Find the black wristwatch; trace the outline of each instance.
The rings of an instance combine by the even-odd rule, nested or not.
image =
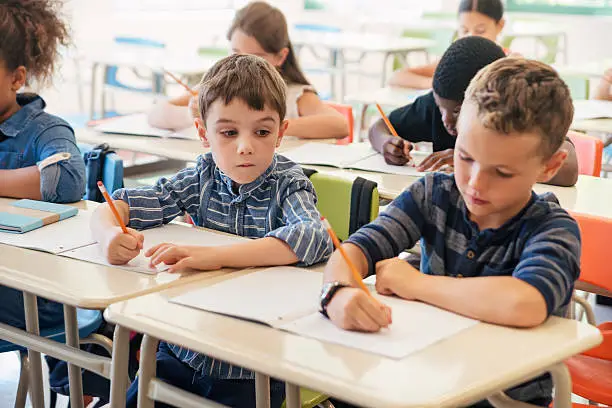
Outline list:
[[[333,282],[326,282],[323,286],[320,297],[320,307],[319,312],[326,317],[329,318],[327,311],[327,306],[331,301],[333,297],[339,289],[352,286],[343,282],[335,281]]]

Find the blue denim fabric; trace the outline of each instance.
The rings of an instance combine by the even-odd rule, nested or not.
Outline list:
[[[60,118],[43,111],[46,105],[42,98],[34,94],[18,94],[17,101],[22,108],[0,125],[0,169],[9,170],[33,166],[46,158],[59,153],[70,153],[71,157],[67,160],[46,166],[41,171],[41,196],[43,201],[54,202],[74,202],[79,200],[83,197],[85,189],[85,166],[80,152],[77,146],[73,130],[67,122]]]

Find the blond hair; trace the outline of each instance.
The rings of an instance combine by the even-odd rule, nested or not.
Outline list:
[[[541,62],[519,58],[503,58],[482,69],[472,80],[466,92],[465,102],[471,102],[476,104],[480,121],[484,127],[504,134],[536,132],[542,137],[541,147],[538,152],[547,158],[553,155],[560,147],[565,139],[573,118],[574,111],[569,89],[553,68]]]

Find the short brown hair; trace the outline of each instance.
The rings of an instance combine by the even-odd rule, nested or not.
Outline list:
[[[541,62],[520,58],[503,58],[482,69],[471,82],[466,92],[465,102],[474,102],[478,109],[478,116],[483,126],[489,129],[506,134],[514,132],[531,132],[536,131],[543,137],[539,153],[547,158],[553,155],[560,147],[565,139],[573,118],[574,111],[569,89],[553,68]]]
[[[258,56],[233,54],[218,61],[205,75],[198,86],[199,90],[198,102],[199,116],[202,120],[206,120],[206,114],[210,106],[219,98],[226,106],[235,98],[240,98],[252,109],[262,111],[266,105],[278,113],[281,121],[285,119],[286,109],[286,86],[282,78],[273,66]]]
[[[8,70],[13,71],[22,66],[26,67],[28,81],[34,80],[43,86],[52,77],[59,52],[58,47],[68,45],[69,41],[68,29],[60,14],[61,1],[57,0],[3,0],[0,5],[0,58]]]

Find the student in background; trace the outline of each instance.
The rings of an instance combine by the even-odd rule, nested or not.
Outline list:
[[[505,21],[503,17],[504,11],[504,7],[501,0],[461,0],[458,11],[458,17],[459,27],[457,32],[458,38],[463,38],[469,36],[478,36],[483,37],[495,42],[499,36],[505,25]],[[438,64],[437,61],[426,65],[410,68],[412,67],[403,68],[394,72],[389,81],[389,85],[394,86],[418,89],[428,89],[432,87],[432,82],[434,73]]]
[[[565,316],[579,272],[581,246],[578,225],[570,215],[560,207],[553,193],[539,196],[532,192],[533,185],[551,178],[561,167],[567,153],[560,149],[573,118],[573,106],[568,88],[553,69],[542,62],[504,57],[485,68],[471,82],[458,120],[454,175],[430,173],[407,189],[374,221],[358,230],[342,245],[363,277],[376,272],[376,289],[379,293],[427,303],[485,322],[514,327],[535,327],[552,315]],[[349,330],[375,332],[388,324],[388,313],[357,287],[342,256],[336,251],[325,268],[322,309],[336,326]],[[549,406],[552,394],[552,382],[548,374],[506,391],[510,397],[539,406]],[[421,239],[422,257],[420,271],[396,257],[405,249],[411,247]],[[485,401],[476,406],[489,406]]]
[[[403,165],[408,162],[412,148],[412,143],[421,141],[432,142],[434,152],[423,161],[418,169],[422,171],[433,171],[448,168],[452,169],[457,131],[456,126],[465,91],[471,80],[478,71],[494,61],[504,57],[504,53],[498,45],[487,39],[480,37],[468,37],[456,41],[449,47],[442,57],[434,75],[433,91],[416,99],[412,104],[394,110],[389,116],[389,120],[399,134],[400,138],[393,137],[381,119],[374,123],[369,131],[369,138],[374,149],[383,154],[386,162],[395,165]],[[560,170],[548,183],[556,185],[569,186],[575,184],[578,176],[578,166],[574,145],[567,139],[561,148],[567,152],[567,159]]]
[[[286,131],[286,88],[282,78],[272,65],[257,56],[235,54],[220,61],[206,74],[201,83],[198,104],[201,110],[195,122],[203,145],[212,151],[197,158],[196,167],[184,169],[170,179],[161,178],[153,187],[117,190],[114,194],[117,208],[124,222],[131,227],[128,234],[123,233],[107,205],[99,206],[92,220],[93,233],[103,247],[108,260],[113,264],[124,264],[138,255],[143,247],[143,234],[134,230],[161,226],[187,211],[197,225],[255,239],[239,244],[211,247],[187,246],[165,243],[149,248],[145,254],[153,265],[164,264],[171,265],[171,271],[184,269],[215,270],[224,267],[245,267],[294,264],[309,265],[326,260],[332,252],[332,243],[320,220],[313,186],[298,165],[274,153]],[[159,348],[157,373],[163,380],[226,405],[244,407],[254,406],[254,373],[174,345],[162,343]],[[274,407],[279,407],[284,397],[283,384],[272,382],[272,402]],[[130,389],[128,406],[135,406],[137,387],[135,382]]]
[[[253,2],[238,11],[228,33],[228,39],[231,43],[233,53],[256,55],[265,59],[279,70],[287,86],[287,105],[288,135],[310,139],[333,138],[343,138],[349,135],[348,123],[340,113],[323,103],[302,72],[289,37],[286,19],[280,10],[264,2]],[[185,107],[189,105],[192,98],[190,94],[185,94],[181,97],[154,105],[149,115],[149,123],[155,127],[176,129],[190,126],[193,122],[193,118]]]
[[[59,47],[68,44],[68,29],[58,15],[61,2],[46,0],[37,1],[27,0],[8,0],[0,3],[0,196],[41,200],[52,202],[74,202],[83,198],[85,185],[85,166],[76,144],[73,129],[62,119],[44,112],[45,103],[40,96],[30,93],[18,93],[24,86],[34,82],[40,85],[48,85],[53,75]]]
[[[604,100],[608,100],[612,101],[612,67],[604,72],[604,74],[597,88],[595,99]]]

